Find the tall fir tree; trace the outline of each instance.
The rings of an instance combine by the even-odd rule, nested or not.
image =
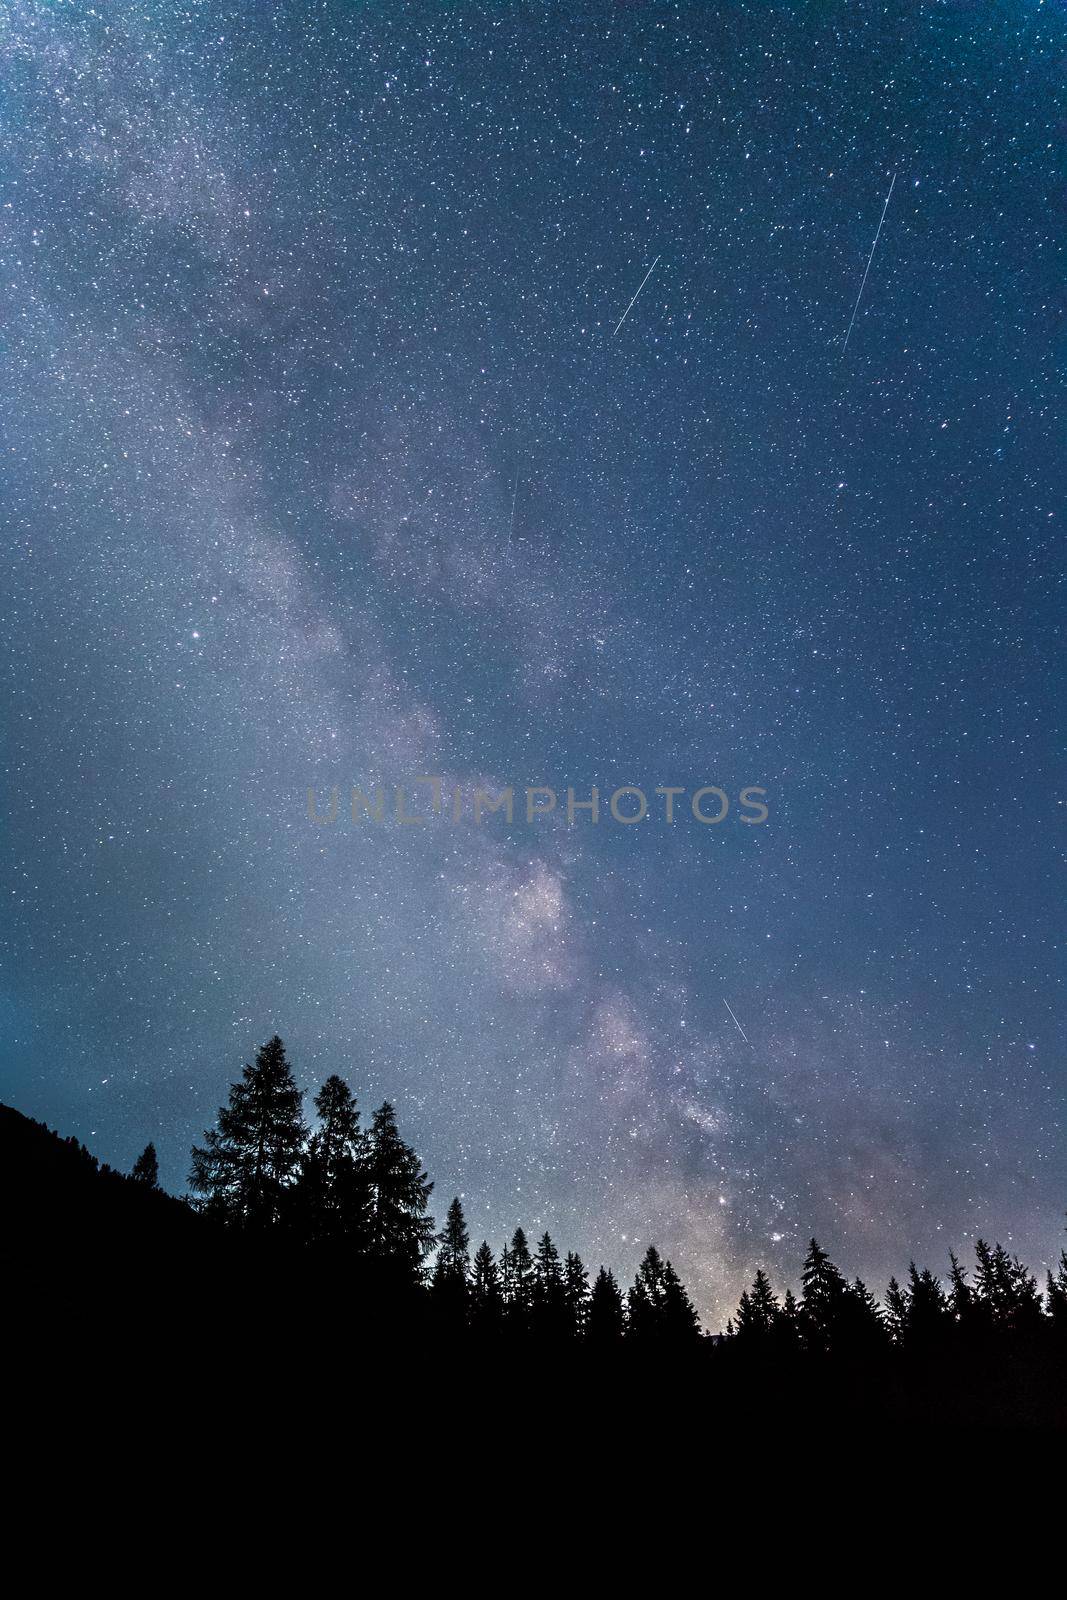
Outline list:
[[[1036,1333],[1042,1322],[1041,1300],[1036,1278],[1016,1255],[1012,1255],[1010,1263],[1010,1274],[1012,1289],[1012,1307],[1010,1317],[1011,1326],[1017,1332]]]
[[[800,1352],[802,1344],[800,1309],[791,1290],[787,1290],[775,1319],[772,1332],[774,1349],[779,1358],[792,1358]]]
[[[563,1289],[567,1331],[570,1337],[580,1338],[585,1332],[590,1296],[587,1272],[579,1256],[572,1251],[566,1255],[563,1272]]]
[[[469,1322],[472,1330],[482,1336],[492,1336],[498,1334],[502,1326],[503,1316],[503,1304],[499,1271],[488,1242],[484,1241],[474,1256],[471,1279],[469,1303]]]
[[[315,1098],[314,1104],[319,1120],[319,1127],[311,1142],[331,1169],[346,1160],[359,1161],[367,1157],[367,1141],[360,1128],[360,1115],[355,1098],[350,1088],[340,1076],[334,1074],[327,1078]]]
[[[655,1246],[649,1246],[628,1295],[627,1334],[637,1341],[660,1340],[685,1340],[699,1333],[699,1323],[693,1306],[671,1263],[662,1258]]]
[[[138,1183],[152,1190],[159,1188],[158,1158],[154,1144],[150,1141],[137,1159],[131,1171],[131,1178]]]
[[[456,1196],[449,1206],[444,1227],[438,1237],[438,1249],[431,1281],[432,1301],[440,1317],[450,1329],[454,1330],[467,1324],[470,1271],[469,1236],[460,1199]]]
[[[1060,1258],[1055,1273],[1051,1270],[1047,1271],[1046,1286],[1046,1312],[1050,1319],[1053,1330],[1059,1338],[1067,1338],[1067,1251],[1061,1250]]]
[[[531,1303],[533,1328],[539,1337],[552,1340],[562,1338],[567,1331],[567,1314],[563,1274],[558,1251],[547,1230],[539,1242],[535,1260]]]
[[[437,1240],[439,1247],[435,1263],[435,1276],[454,1280],[465,1284],[468,1280],[470,1267],[469,1236],[461,1201],[458,1196],[453,1199],[448,1209],[444,1226]]]
[[[659,1310],[662,1302],[663,1284],[663,1270],[661,1257],[655,1246],[649,1246],[641,1263],[627,1297],[626,1333],[629,1338],[636,1340],[647,1340],[655,1335],[659,1328]]]
[[[623,1296],[613,1273],[601,1265],[591,1291],[585,1331],[588,1341],[596,1346],[607,1347],[617,1344],[623,1337],[625,1323]]]
[[[850,1284],[846,1284],[846,1291],[839,1305],[834,1344],[835,1352],[861,1360],[873,1357],[889,1343],[889,1333],[877,1302],[861,1279],[857,1278]]]
[[[368,1141],[360,1126],[360,1115],[354,1096],[345,1081],[336,1075],[330,1075],[314,1099],[320,1125],[309,1140],[293,1203],[297,1228],[306,1242],[340,1246],[353,1255],[363,1254],[368,1247],[371,1198]]]
[[[501,1250],[498,1266],[498,1275],[500,1288],[502,1311],[505,1318],[510,1314],[510,1309],[513,1303],[515,1291],[515,1279],[514,1275],[512,1253],[509,1245],[505,1243]]]
[[[735,1330],[740,1344],[753,1350],[764,1350],[770,1347],[772,1333],[780,1313],[778,1302],[766,1273],[760,1268],[756,1273],[751,1290],[742,1294],[735,1322]]]
[[[662,1336],[671,1343],[686,1343],[699,1336],[700,1330],[699,1318],[689,1295],[669,1258],[664,1264],[664,1288],[661,1321]]]
[[[974,1291],[967,1280],[967,1274],[954,1253],[950,1252],[950,1266],[948,1300],[948,1305],[951,1316],[959,1328],[965,1332],[969,1331],[974,1323],[976,1308]]]
[[[1036,1281],[1017,1257],[1011,1255],[998,1243],[991,1247],[981,1239],[976,1242],[976,1300],[988,1325],[1018,1331],[1036,1329],[1040,1323],[1041,1310]]]
[[[369,1254],[372,1260],[412,1284],[422,1282],[425,1257],[432,1248],[435,1232],[433,1219],[426,1214],[432,1186],[414,1150],[399,1135],[394,1108],[386,1101],[373,1116],[367,1164],[370,1188],[369,1224]]]
[[[909,1265],[907,1289],[906,1342],[914,1347],[925,1347],[941,1338],[949,1325],[949,1304],[940,1280],[928,1269],[919,1270],[913,1260]]]
[[[294,1081],[281,1039],[275,1036],[257,1052],[255,1064],[244,1066],[241,1082],[231,1085],[229,1104],[219,1110],[216,1127],[205,1132],[204,1146],[194,1147],[190,1185],[201,1198],[202,1210],[232,1226],[256,1232],[272,1228],[282,1220],[287,1195],[298,1174],[306,1137],[301,1111],[302,1096]]]
[[[887,1331],[894,1344],[903,1344],[907,1336],[908,1320],[908,1296],[895,1277],[890,1277],[885,1297],[886,1315],[885,1319]]]
[[[846,1280],[816,1240],[812,1238],[802,1271],[802,1286],[801,1313],[805,1347],[814,1352],[824,1353],[829,1350],[839,1329],[844,1304],[848,1291]]]
[[[509,1250],[503,1252],[502,1261],[506,1260],[507,1278],[507,1289],[505,1297],[505,1323],[509,1330],[516,1333],[524,1333],[529,1330],[533,1307],[534,1279],[534,1266],[526,1235],[521,1226],[515,1230]]]

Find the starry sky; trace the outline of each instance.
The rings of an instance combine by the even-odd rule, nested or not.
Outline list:
[[[757,1265],[790,1282],[811,1233],[878,1292],[911,1255],[936,1269],[978,1232],[1001,1238],[1037,1268],[1058,1253],[1067,1194],[1063,1013],[1057,990],[1057,588],[1061,565],[1066,7],[1051,0],[484,3],[10,3],[4,7],[0,261],[3,325],[1,1096],[125,1168],[153,1138],[167,1187],[184,1188],[189,1150],[260,1041],[279,1031],[304,1089],[341,1070],[367,1110],[388,1096],[436,1182],[436,1212],[461,1193],[474,1240],[498,1244],[519,1223],[629,1277],[649,1241],[671,1254],[709,1326],[720,1326]],[[516,787],[516,818],[434,815],[418,775],[440,775],[444,794]],[[351,821],[347,796],[401,784],[422,823]],[[733,801],[721,825],[696,822],[687,796],[712,784]],[[606,801],[623,784],[649,794],[648,817],[617,824]],[[746,784],[766,789],[767,822],[746,826],[735,798]],[[554,787],[557,812],[526,823],[523,790]],[[598,786],[602,818],[565,810]],[[670,825],[656,787],[685,789]]]

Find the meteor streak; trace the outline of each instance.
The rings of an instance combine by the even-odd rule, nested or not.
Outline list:
[[[742,1037],[746,1043],[749,1043],[747,1036],[741,1026],[735,1014],[729,1004],[724,997],[724,1004]]]
[[[613,331],[612,337],[615,337],[647,282],[660,258],[658,255],[650,266],[636,292]]]
[[[517,500],[517,494],[519,479],[519,463],[516,464],[509,531],[505,553],[509,553],[514,532],[516,506]]]
[[[848,342],[858,311],[873,258],[895,183],[896,172],[894,172],[867,263],[842,350],[842,358],[847,350]]]

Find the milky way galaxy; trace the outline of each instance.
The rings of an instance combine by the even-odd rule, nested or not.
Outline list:
[[[999,1237],[1037,1268],[1059,1252],[1067,1188],[1062,1019],[1056,988],[1056,635],[1062,501],[1064,144],[1059,98],[1067,25],[1062,4],[615,3],[11,4],[0,19],[3,101],[0,262],[4,306],[2,1011],[2,1097],[125,1169],[152,1138],[167,1187],[184,1189],[190,1149],[257,1045],[278,1031],[306,1091],[340,1070],[367,1111],[388,1096],[435,1182],[435,1213],[462,1194],[474,1244],[523,1226],[629,1278],[648,1242],[669,1253],[713,1328],[759,1264],[789,1283],[811,1234],[877,1291],[912,1257],[937,1270],[979,1233]],[[439,776],[443,806],[412,826],[349,815],[349,791],[405,786]],[[516,811],[452,820],[448,796],[515,787]],[[705,786],[732,797],[722,824],[698,822],[685,798]],[[649,796],[648,816],[620,823],[606,809],[620,787]],[[734,798],[748,784],[766,790],[767,820],[746,826]],[[528,821],[519,798],[528,785],[553,788],[557,807]],[[668,824],[656,787],[685,790]],[[598,787],[602,815],[566,809]]]

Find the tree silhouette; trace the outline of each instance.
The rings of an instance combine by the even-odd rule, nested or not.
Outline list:
[[[585,1331],[589,1343],[600,1346],[611,1346],[621,1341],[624,1331],[625,1319],[622,1293],[613,1273],[601,1265],[591,1291]]]
[[[791,1290],[787,1290],[773,1325],[772,1340],[776,1355],[781,1358],[789,1359],[799,1354],[802,1347],[802,1333],[800,1309]]]
[[[433,1301],[438,1313],[451,1329],[455,1330],[464,1326],[467,1322],[470,1269],[469,1237],[460,1200],[456,1196],[449,1206],[444,1227],[438,1237],[438,1251],[434,1266],[431,1283]]]
[[[534,1266],[525,1233],[521,1226],[515,1229],[510,1248],[502,1251],[501,1270],[506,1327],[514,1333],[524,1333],[529,1330],[533,1306]]]
[[[839,1331],[843,1306],[848,1293],[848,1285],[840,1272],[813,1238],[802,1271],[801,1318],[805,1345],[812,1352],[826,1353],[831,1347],[835,1334]]]
[[[360,1127],[360,1116],[354,1096],[345,1081],[336,1075],[330,1075],[314,1099],[320,1125],[309,1140],[294,1197],[295,1226],[305,1242],[342,1246],[356,1256],[368,1249],[371,1200],[368,1139]]]
[[[142,1153],[137,1159],[131,1171],[131,1179],[151,1189],[159,1188],[158,1168],[158,1160],[154,1143],[149,1142]]]
[[[370,1193],[368,1228],[370,1258],[412,1285],[422,1281],[424,1261],[434,1242],[434,1222],[426,1213],[432,1187],[414,1150],[400,1138],[394,1108],[386,1101],[373,1116],[367,1164]]]
[[[615,1350],[621,1363],[659,1363],[668,1348],[720,1372],[748,1352],[780,1365],[793,1383],[817,1371],[816,1391],[844,1373],[850,1395],[857,1376],[865,1376],[869,1393],[893,1392],[914,1379],[922,1396],[949,1392],[947,1373],[960,1373],[961,1415],[982,1404],[995,1420],[1021,1394],[1021,1413],[1040,1415],[1045,1375],[1059,1369],[1067,1336],[1067,1249],[1047,1274],[1043,1298],[1032,1273],[1000,1244],[976,1241],[973,1282],[952,1253],[947,1283],[912,1261],[903,1282],[890,1278],[883,1310],[860,1278],[849,1282],[814,1238],[802,1266],[800,1303],[788,1288],[781,1300],[761,1266],[727,1326],[728,1342],[701,1340],[698,1315],[671,1262],[648,1245],[625,1300],[613,1273],[602,1266],[591,1289],[582,1259],[572,1250],[564,1258],[547,1231],[533,1254],[521,1225],[496,1260],[485,1240],[472,1258],[462,1202],[454,1197],[438,1235],[427,1209],[432,1186],[414,1150],[401,1138],[392,1106],[384,1103],[365,1134],[354,1095],[341,1077],[332,1074],[315,1097],[316,1125],[309,1134],[283,1043],[275,1036],[257,1052],[193,1155],[194,1207],[159,1194],[155,1146],[148,1144],[128,1179],[100,1164],[74,1140],[54,1141],[47,1160],[63,1168],[62,1186],[38,1202],[38,1218],[61,1216],[70,1232],[66,1196],[80,1209],[87,1185],[102,1184],[93,1223],[125,1213],[116,1236],[141,1256],[158,1225],[185,1248],[198,1228],[207,1264],[227,1276],[244,1261],[261,1283],[266,1265],[290,1298],[328,1305],[340,1250],[342,1274],[365,1328],[428,1330],[476,1338],[482,1360],[500,1335],[523,1335],[523,1351]],[[220,1218],[237,1237],[222,1239],[202,1218]],[[1022,1389],[1011,1375],[1011,1362],[1027,1375]],[[424,1265],[436,1241],[437,1251],[429,1279]],[[0,1138],[7,1117],[19,1115],[0,1106]]]
[[[949,1305],[940,1280],[927,1269],[919,1271],[913,1260],[909,1266],[905,1328],[906,1341],[914,1346],[927,1345],[938,1339],[945,1330],[949,1314]]]
[[[998,1243],[991,1247],[981,1239],[976,1242],[976,1298],[987,1322],[996,1328],[1021,1330],[1035,1327],[1042,1311],[1036,1281],[1016,1256],[1012,1256]]]
[[[970,1331],[974,1324],[976,1313],[976,1299],[974,1291],[967,1281],[967,1273],[961,1266],[955,1254],[950,1252],[950,1267],[948,1301],[949,1311],[956,1324],[965,1332]]]
[[[627,1296],[627,1318],[626,1329],[628,1336],[634,1339],[649,1339],[659,1330],[659,1311],[662,1303],[663,1287],[663,1273],[662,1262],[658,1252],[654,1246],[649,1246]]]
[[[908,1295],[902,1288],[895,1277],[890,1277],[885,1299],[885,1321],[888,1334],[895,1343],[902,1344],[906,1336],[908,1324]]]
[[[664,1294],[662,1312],[662,1334],[670,1341],[685,1342],[698,1336],[700,1331],[699,1319],[689,1295],[680,1280],[671,1262],[667,1260],[664,1264]]]
[[[539,1337],[550,1340],[560,1339],[568,1330],[568,1321],[565,1288],[559,1253],[547,1231],[539,1241],[535,1260],[531,1304],[533,1330]]]
[[[590,1296],[587,1272],[579,1256],[573,1252],[569,1252],[566,1257],[563,1273],[563,1297],[567,1332],[570,1337],[578,1338],[584,1335],[588,1313]]]
[[[698,1333],[699,1325],[694,1308],[671,1263],[663,1260],[655,1246],[649,1246],[639,1268],[634,1284],[629,1291],[627,1333],[636,1340],[683,1340]]]
[[[506,1242],[501,1251],[498,1266],[498,1276],[500,1288],[502,1312],[505,1320],[509,1317],[514,1295],[514,1275],[511,1249]]]
[[[846,1286],[846,1292],[839,1305],[835,1338],[837,1351],[854,1359],[871,1358],[888,1344],[889,1334],[876,1300],[859,1278]]]
[[[501,1331],[503,1324],[503,1302],[500,1283],[500,1275],[490,1247],[484,1240],[474,1257],[470,1287],[469,1314],[469,1326],[482,1337],[495,1335]]]
[[[252,1230],[264,1230],[280,1222],[287,1192],[298,1174],[306,1133],[301,1114],[302,1095],[296,1088],[281,1039],[275,1036],[258,1051],[254,1065],[245,1065],[241,1081],[231,1085],[228,1105],[219,1109],[216,1127],[205,1132],[203,1147],[194,1147],[190,1186],[202,1199],[203,1210],[231,1225]]]
[[[742,1293],[735,1322],[735,1329],[740,1345],[756,1350],[764,1351],[770,1348],[772,1334],[780,1315],[778,1302],[766,1273],[760,1268],[756,1273],[751,1290]]]
[[[1055,1274],[1049,1269],[1046,1281],[1046,1305],[1053,1329],[1060,1338],[1067,1337],[1067,1251],[1061,1250],[1060,1258]]]
[[[466,1285],[470,1265],[469,1250],[469,1236],[460,1199],[455,1197],[448,1208],[444,1228],[438,1236],[439,1248],[435,1265],[435,1276],[441,1280],[452,1280]]]

